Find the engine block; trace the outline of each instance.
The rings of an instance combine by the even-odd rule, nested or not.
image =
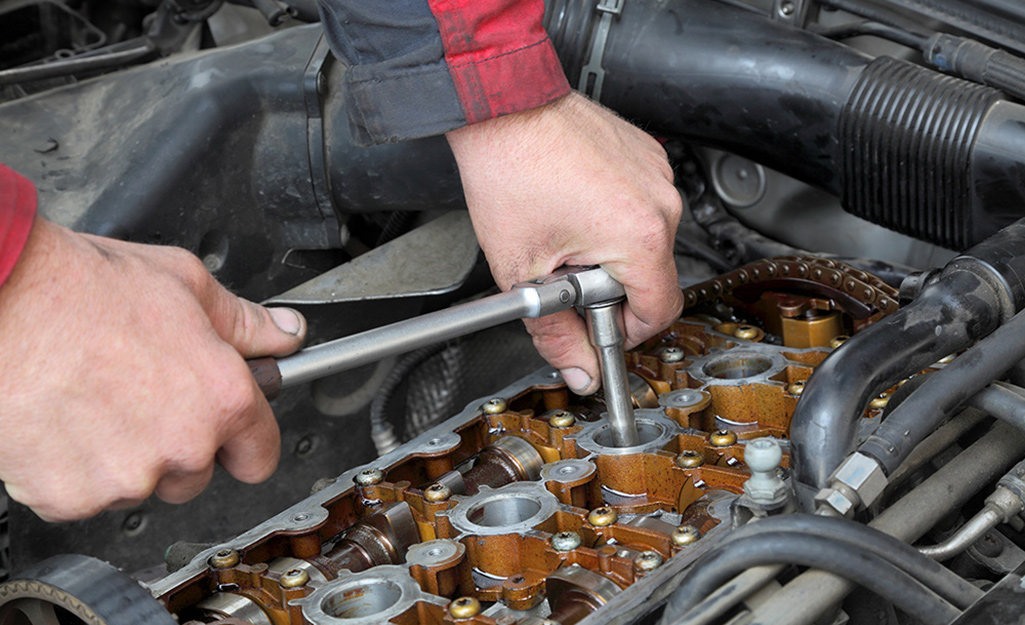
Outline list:
[[[545,368],[480,402],[373,462],[316,484],[311,497],[228,542],[195,554],[183,568],[150,585],[151,592],[178,622],[266,625],[325,625],[473,623],[481,625],[524,625],[632,622],[657,608],[692,562],[751,515],[765,514],[764,499],[750,498],[745,451],[752,441],[770,438],[782,453],[761,472],[788,480],[787,436],[791,416],[812,371],[847,337],[896,308],[896,291],[872,276],[834,261],[790,256],[756,263],[684,290],[687,309],[679,322],[626,354],[640,441],[635,447],[616,447],[606,423],[602,396],[581,397],[571,393],[554,370]],[[867,419],[878,417],[887,402],[885,393],[866,412]]]

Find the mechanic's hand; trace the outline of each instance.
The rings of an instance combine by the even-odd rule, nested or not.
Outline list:
[[[673,174],[664,150],[655,139],[576,92],[545,106],[462,128],[446,134],[456,158],[474,227],[498,285],[504,290],[521,281],[546,275],[562,265],[600,265],[626,287],[629,302],[624,312],[627,346],[634,346],[669,325],[681,313],[682,299],[673,258],[673,242],[683,203],[673,184]],[[572,310],[526,322],[538,350],[560,373],[572,390],[591,394],[601,385],[597,356],[587,338],[583,319]]]
[[[307,326],[299,314],[287,309],[270,310],[233,296],[216,282],[196,257],[181,249],[134,244],[74,233],[37,217],[25,250],[0,293],[0,477],[12,498],[28,506],[47,521],[82,519],[108,508],[132,505],[155,493],[167,502],[183,502],[197,495],[211,479],[215,460],[242,482],[259,482],[270,476],[279,459],[279,433],[272,413],[243,358],[287,354],[299,348]]]

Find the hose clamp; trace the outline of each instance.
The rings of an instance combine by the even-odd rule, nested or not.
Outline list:
[[[601,15],[598,24],[593,32],[591,50],[586,64],[582,69],[577,89],[595,101],[600,101],[605,72],[602,65],[608,37],[613,20],[622,14],[625,0],[599,0],[596,9]]]

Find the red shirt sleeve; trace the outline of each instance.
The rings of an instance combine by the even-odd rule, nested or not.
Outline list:
[[[570,88],[552,44],[542,25],[545,7],[543,0],[427,0],[437,21],[449,70],[469,124],[540,106],[568,93]]]
[[[0,164],[0,286],[6,280],[12,271],[25,245],[33,224],[37,205],[36,189],[32,183],[6,166]]]

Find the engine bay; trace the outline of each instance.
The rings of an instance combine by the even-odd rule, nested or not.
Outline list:
[[[518,322],[440,343],[284,391],[272,404],[282,430],[282,466],[267,484],[243,487],[219,473],[206,493],[183,507],[153,501],[78,523],[46,525],[17,503],[9,511],[11,580],[0,584],[0,625],[159,623],[245,625],[488,624],[1016,623],[1025,607],[1025,349],[1019,347],[1025,303],[1025,8],[995,0],[601,0],[549,0],[544,22],[573,85],[659,138],[669,154],[686,208],[674,249],[685,308],[675,324],[624,355],[639,444],[617,445],[604,393],[579,397],[539,359]],[[20,0],[0,5],[0,160],[36,182],[43,216],[77,230],[137,242],[178,245],[195,253],[218,280],[250,300],[293,306],[307,316],[314,344],[495,293],[470,225],[452,155],[442,138],[354,148],[345,116],[344,66],[327,48],[312,2],[37,2]]]

